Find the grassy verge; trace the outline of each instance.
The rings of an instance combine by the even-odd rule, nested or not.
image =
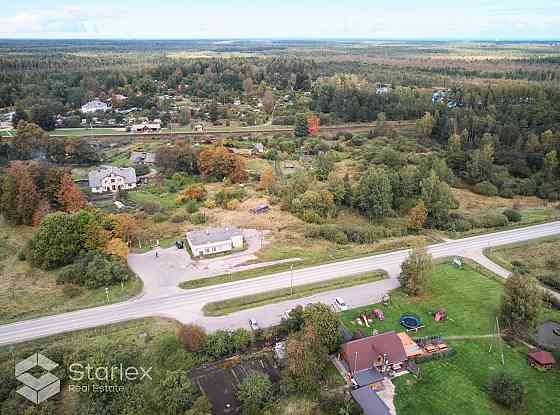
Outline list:
[[[487,257],[501,266],[512,271],[512,261],[518,260],[528,265],[531,272],[541,273],[554,271],[547,266],[547,260],[560,253],[560,237],[547,237],[536,239],[526,242],[520,242],[487,249],[483,252]]]
[[[69,297],[64,290],[64,285],[56,285],[55,277],[49,274],[42,280],[30,282],[31,286],[25,282],[18,282],[14,289],[0,295],[0,324],[5,324],[17,321],[52,315],[110,304],[121,302],[140,294],[143,286],[142,281],[137,276],[123,285],[116,285],[109,287],[109,303],[104,288],[90,289],[81,289],[77,295]],[[29,288],[23,288],[24,284]]]
[[[294,286],[292,295],[290,288],[279,289],[259,294],[244,296],[222,301],[210,303],[206,304],[203,308],[204,314],[208,316],[222,316],[233,312],[279,302],[286,300],[301,298],[318,293],[373,282],[386,278],[385,272],[377,271],[346,277],[342,277],[316,283]]]
[[[287,262],[255,268],[227,274],[221,274],[216,276],[196,279],[183,282],[178,286],[183,289],[192,289],[205,287],[264,276],[276,273],[289,271],[292,267],[296,270],[313,266],[366,257],[390,252],[401,249],[406,249],[410,247],[408,243],[403,244],[366,252],[355,253],[345,250],[338,252],[324,253],[317,255],[313,252],[306,252],[299,249],[293,249],[287,246],[277,247],[279,246],[272,247],[273,253],[271,253],[271,248],[266,252],[267,256],[261,259],[264,261],[273,261],[298,257],[304,257],[299,261]]]

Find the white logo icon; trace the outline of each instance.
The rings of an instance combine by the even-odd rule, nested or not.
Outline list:
[[[16,364],[15,369],[15,377],[24,385],[16,391],[20,395],[37,404],[46,400],[60,391],[60,382],[59,378],[49,372],[57,368],[58,364],[38,353],[35,354]],[[47,372],[38,378],[27,372],[37,366],[42,368]]]

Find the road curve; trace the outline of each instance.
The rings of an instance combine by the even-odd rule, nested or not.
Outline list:
[[[191,290],[185,290],[157,297],[132,299],[126,302],[22,321],[0,326],[0,345],[4,345],[26,341],[46,336],[151,316],[163,316],[175,318],[183,322],[192,321],[203,324],[209,329],[216,329],[213,319],[227,325],[227,317],[204,317],[201,310],[204,304],[250,294],[254,294],[291,286],[291,272],[287,271],[260,277]],[[436,258],[455,256],[469,257],[486,265],[481,261],[483,249],[560,234],[560,221],[486,234],[435,244],[428,247],[429,252]],[[391,252],[304,268],[293,271],[293,285],[301,285],[376,270],[386,270],[390,277],[393,281],[399,273],[400,265],[409,253],[409,249]],[[496,271],[505,278],[508,272],[496,266]],[[379,285],[384,285],[380,280]]]

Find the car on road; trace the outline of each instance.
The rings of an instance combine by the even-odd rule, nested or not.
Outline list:
[[[255,331],[259,330],[259,326],[256,320],[256,319],[251,318],[250,320],[249,318],[249,325],[251,329],[251,330]]]
[[[334,301],[334,303],[337,309],[341,311],[346,311],[348,310],[348,306],[345,302],[341,297],[336,297]]]

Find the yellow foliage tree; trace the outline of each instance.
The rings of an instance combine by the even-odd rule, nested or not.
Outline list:
[[[122,239],[118,238],[113,238],[105,245],[104,251],[108,254],[119,256],[125,258],[127,258],[129,251],[129,249],[127,245]]]
[[[427,219],[428,213],[423,201],[419,201],[415,207],[410,210],[408,217],[408,229],[419,231],[418,230],[422,229],[425,224]]]
[[[270,193],[270,189],[276,184],[278,180],[276,176],[274,174],[273,169],[269,167],[262,174],[260,178],[259,187],[261,190],[265,190]]]

